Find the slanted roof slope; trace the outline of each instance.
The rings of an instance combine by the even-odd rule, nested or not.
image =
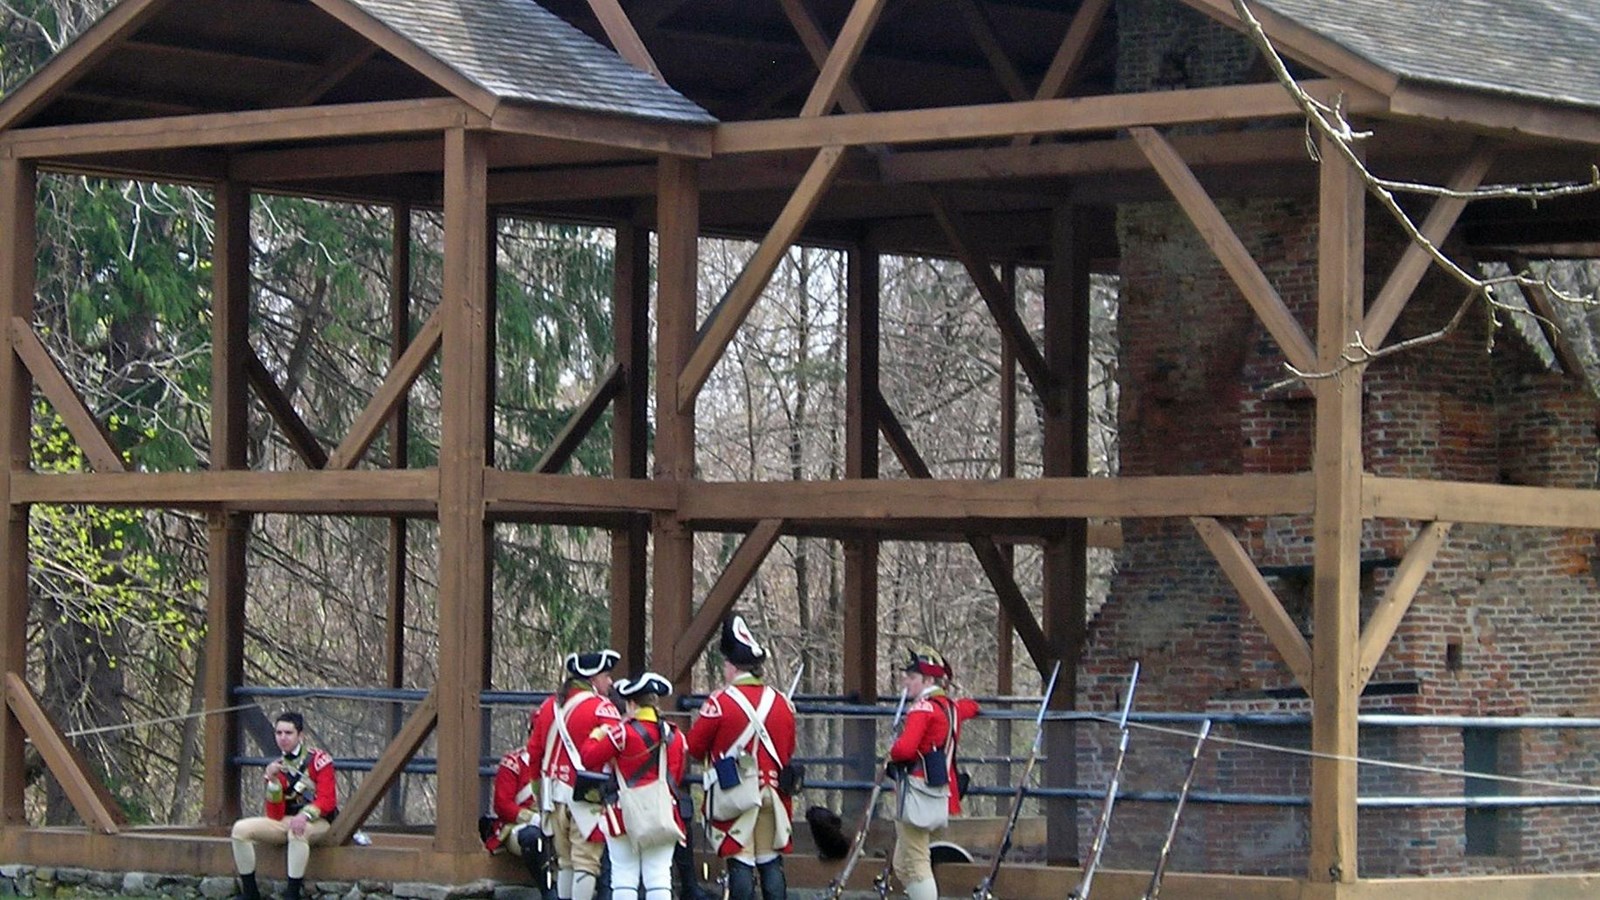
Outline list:
[[[684,123],[712,123],[716,120],[696,103],[623,60],[617,54],[531,0],[349,0],[353,4],[446,65],[502,99]]]
[[[1600,7],[1589,0],[1298,0],[1252,0],[1405,80],[1589,107],[1600,107]]]

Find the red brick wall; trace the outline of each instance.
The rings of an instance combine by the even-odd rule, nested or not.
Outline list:
[[[1138,204],[1121,209],[1121,472],[1125,475],[1294,472],[1310,469],[1312,408],[1305,386],[1289,383],[1276,347],[1175,204]],[[1600,620],[1593,534],[1486,526],[1457,526],[1372,681],[1400,685],[1411,693],[1364,698],[1363,709],[1466,715],[1600,715]],[[1544,373],[1507,332],[1489,349],[1486,318],[1476,312],[1452,336],[1371,365],[1365,378],[1364,449],[1366,470],[1385,476],[1593,488],[1597,453],[1594,400],[1558,375]],[[1291,677],[1186,520],[1124,522],[1125,540],[1109,601],[1092,622],[1081,702],[1091,708],[1114,708],[1132,658],[1144,664],[1138,707],[1147,710],[1308,710]],[[1600,865],[1600,815],[1578,807],[1501,813],[1501,853],[1468,856],[1461,809],[1363,810],[1360,839],[1364,875],[1563,870]],[[1174,864],[1217,871],[1301,874],[1305,863],[1307,825],[1303,807],[1197,806],[1190,809]],[[1309,201],[1223,202],[1224,213],[1309,334],[1314,334],[1315,208]],[[1310,519],[1228,520],[1293,615],[1309,616]],[[1594,782],[1600,763],[1600,734],[1571,730],[1513,732],[1501,742],[1501,770],[1554,782]],[[1302,796],[1309,786],[1305,758],[1253,747],[1218,744],[1208,758],[1199,790]],[[1459,728],[1387,729],[1363,729],[1364,757],[1457,770],[1464,762]],[[1139,731],[1126,773],[1129,790],[1174,790],[1189,741],[1180,735]],[[1106,863],[1149,866],[1164,833],[1167,809],[1131,804],[1119,811]],[[1367,522],[1361,554],[1371,572],[1362,607],[1369,612],[1419,527],[1419,522]],[[1458,286],[1430,277],[1401,318],[1391,340],[1429,333],[1448,320],[1462,296]],[[1364,765],[1360,785],[1368,795],[1459,795],[1460,778]],[[1371,210],[1367,281],[1369,300],[1397,260],[1402,237]],[[1091,727],[1082,731],[1084,783],[1102,783],[1115,732]],[[1219,736],[1288,747],[1306,746],[1303,728],[1219,728]],[[1459,666],[1447,665],[1450,644],[1460,645]],[[1096,810],[1083,813],[1085,841]]]

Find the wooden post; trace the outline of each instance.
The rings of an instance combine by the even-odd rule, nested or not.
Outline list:
[[[387,684],[392,690],[405,687],[405,669],[406,576],[408,560],[407,518],[390,517],[388,524],[385,657]],[[389,309],[391,328],[390,368],[394,368],[411,342],[411,266],[412,212],[409,204],[402,202],[393,208]],[[409,403],[403,398],[396,405],[389,421],[390,469],[408,468],[409,442]],[[386,797],[384,816],[390,823],[403,820],[403,790],[398,780]],[[403,708],[397,703],[390,707],[389,732],[391,739],[398,734],[406,718]]]
[[[478,850],[479,765],[484,739],[479,698],[484,685],[487,656],[484,621],[489,591],[489,530],[483,498],[484,470],[488,457],[491,327],[488,302],[489,216],[487,201],[487,136],[480,132],[450,129],[445,138],[442,383],[442,433],[447,436],[440,451],[439,545],[440,557],[438,693],[438,794],[434,848],[444,853]]]
[[[616,230],[613,301],[614,363],[623,368],[622,388],[613,401],[612,452],[613,478],[640,479],[648,477],[649,329],[649,261],[650,245],[648,229],[631,223],[620,223]],[[638,671],[647,661],[646,631],[648,574],[647,555],[649,535],[648,520],[640,517],[611,533],[611,646],[619,652],[626,671]]]
[[[248,514],[208,513],[208,584],[204,707],[215,712],[205,722],[205,781],[202,818],[211,825],[225,825],[241,816],[239,770],[231,761],[237,754],[239,742],[238,715],[223,711],[234,704],[233,689],[243,681],[246,556],[250,520]],[[247,380],[245,364],[248,351],[250,220],[250,192],[246,186],[231,181],[216,184],[213,259],[212,373],[211,400],[212,428],[211,470],[247,469]]]
[[[659,163],[658,210],[656,437],[653,475],[658,480],[685,482],[695,477],[694,405],[680,406],[677,382],[694,348],[697,317],[698,238],[699,222],[699,167],[693,160],[664,156]],[[693,533],[670,514],[657,513],[651,518],[654,547],[652,655],[656,666],[670,665],[677,636],[683,633],[691,618],[693,590]],[[690,688],[687,683],[675,686],[680,692]]]
[[[1017,365],[1014,350],[1009,342],[1002,341],[1000,361],[1000,418],[999,473],[1001,478],[1010,479],[1016,477],[1017,401]],[[1014,689],[1014,663],[1015,633],[1011,618],[1003,605],[997,605],[996,624],[996,693],[1001,696],[1010,695]],[[996,739],[999,755],[1008,755],[1012,752],[1013,724],[1010,719],[996,722]],[[1001,284],[1005,294],[1016,304],[1016,265],[1008,263],[1002,267]],[[996,784],[1010,784],[1013,776],[1011,764],[1002,764],[996,768]],[[1010,796],[995,797],[995,814],[1003,816],[1008,813],[1011,802]],[[1015,546],[1009,543],[1000,548],[1008,566],[1015,572]]]
[[[880,257],[874,249],[858,243],[847,254],[847,322],[846,479],[871,479],[879,476],[877,395],[880,369]],[[857,694],[863,703],[877,700],[879,563],[879,542],[871,538],[854,538],[843,542],[844,566],[844,592],[842,618],[842,690],[846,695]],[[877,759],[876,723],[870,719],[846,719],[842,739],[844,755],[861,763],[846,772],[847,777],[870,781]],[[846,794],[845,814],[858,812],[863,799]]]
[[[1362,370],[1357,367],[1312,382],[1317,409],[1313,464],[1315,484],[1314,541],[1312,750],[1319,755],[1312,763],[1309,881],[1353,883],[1357,878],[1357,772],[1358,732],[1360,600]],[[1364,291],[1364,186],[1353,167],[1332,146],[1321,147],[1317,359],[1322,371],[1335,372],[1343,349],[1362,322]]]
[[[13,673],[21,677],[26,675],[26,622],[29,609],[28,576],[29,507],[12,503],[12,473],[29,469],[32,379],[13,349],[14,331],[4,328],[4,350],[0,354],[0,452],[6,454],[0,468],[0,496],[7,504],[0,518],[0,622],[8,623],[0,632],[0,676]],[[0,159],[0,292],[0,314],[32,323],[35,292],[36,226],[36,174],[33,164],[12,159]],[[26,823],[23,804],[25,784],[25,733],[19,720],[0,703],[0,825],[22,825]]]
[[[1079,207],[1057,207],[1052,218],[1052,256],[1045,283],[1043,344],[1046,366],[1062,395],[1057,403],[1043,402],[1043,473],[1045,477],[1083,477],[1088,473],[1088,442],[1089,260],[1083,232],[1085,219]],[[1076,705],[1077,669],[1085,637],[1087,577],[1087,522],[1082,518],[1064,520],[1062,532],[1046,541],[1043,556],[1043,627],[1063,666],[1050,707],[1068,711]],[[1052,786],[1069,786],[1076,782],[1076,732],[1070,724],[1056,723],[1047,727],[1045,783]],[[1078,838],[1075,802],[1047,803],[1047,860],[1053,864],[1076,862]]]

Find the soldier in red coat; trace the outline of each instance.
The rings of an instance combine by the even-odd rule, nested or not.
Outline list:
[[[602,822],[605,801],[612,783],[609,771],[591,772],[583,768],[579,745],[598,731],[614,732],[621,740],[621,715],[607,696],[613,684],[610,672],[621,658],[614,650],[605,650],[567,655],[564,664],[569,676],[562,689],[544,702],[533,715],[528,750],[531,765],[541,778],[542,828],[551,838],[557,861],[556,893],[560,900],[593,900],[600,874],[604,845]]]
[[[792,821],[791,798],[780,786],[780,776],[789,766],[796,746],[795,710],[787,697],[761,681],[761,669],[768,656],[739,615],[724,620],[720,644],[726,685],[706,699],[687,736],[690,756],[704,761],[707,787],[705,819],[719,855],[726,860],[728,900],[753,900],[757,873],[765,900],[786,900],[786,888],[782,854],[790,850]]]
[[[274,737],[281,756],[265,766],[265,816],[240,819],[231,829],[232,850],[244,900],[261,900],[256,873],[256,843],[287,845],[287,900],[300,900],[311,844],[320,840],[328,831],[337,810],[337,791],[332,757],[324,751],[312,747],[304,741],[305,718],[298,712],[284,711],[274,721]]]
[[[492,814],[480,820],[480,830],[486,849],[492,854],[508,852],[521,858],[535,883],[546,897],[554,900],[555,893],[547,864],[547,842],[540,823],[536,773],[527,747],[523,744],[500,758],[494,778],[492,797]]]
[[[956,768],[956,754],[962,722],[980,713],[978,703],[968,698],[955,699],[946,692],[954,672],[943,656],[931,648],[921,647],[911,651],[902,670],[902,684],[911,703],[901,731],[888,753],[889,765],[896,775],[901,812],[896,821],[896,843],[891,863],[910,900],[937,900],[938,890],[932,869],[930,846],[932,829],[914,824],[906,810],[909,791],[946,792],[941,801],[948,815],[960,813],[960,786]]]
[[[581,746],[582,763],[591,770],[612,766],[619,781],[619,802],[606,806],[607,845],[611,863],[611,900],[639,900],[641,881],[645,900],[672,900],[672,866],[675,847],[687,834],[676,800],[676,786],[682,782],[687,764],[686,742],[682,732],[661,720],[657,710],[659,698],[671,693],[671,683],[657,673],[649,672],[617,683],[617,692],[626,702],[627,709],[620,742],[611,729],[600,729]],[[620,793],[632,793],[633,803],[623,803]]]

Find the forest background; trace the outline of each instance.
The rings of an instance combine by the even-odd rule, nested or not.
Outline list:
[[[136,822],[192,823],[198,816],[201,740],[208,717],[196,675],[203,668],[206,521],[186,512],[35,505],[30,540],[29,681]],[[100,180],[48,173],[40,175],[37,332],[139,471],[203,469],[209,456],[211,194],[186,186]],[[260,700],[254,719],[289,704],[306,710],[315,741],[342,758],[375,757],[388,737],[394,704],[316,696],[317,688],[383,687],[388,519],[253,516],[248,554],[245,684],[306,689],[304,696]],[[260,195],[253,200],[250,344],[326,448],[336,444],[388,371],[391,210]],[[698,407],[698,474],[709,481],[841,478],[844,453],[844,255],[834,249],[794,248],[703,392]],[[499,467],[528,471],[611,361],[612,232],[588,224],[500,220],[494,458]],[[952,261],[885,257],[882,271],[883,391],[938,478],[999,478],[1001,340],[968,277]],[[492,686],[497,691],[549,690],[557,684],[563,652],[607,642],[609,542],[603,531],[503,524],[494,529]],[[882,548],[879,642],[884,663],[915,643],[946,648],[969,692],[996,688],[996,598],[966,544],[891,543]],[[803,666],[802,693],[838,693],[843,555],[834,540],[783,538],[739,603],[771,648],[775,681]],[[98,17],[112,0],[4,0],[0,6],[0,85],[7,93]],[[426,690],[436,677],[436,524],[408,522],[404,685]],[[1094,294],[1095,473],[1115,470],[1115,282],[1100,281]],[[422,322],[439,302],[441,222],[435,212],[413,214],[413,322]],[[406,465],[427,468],[437,460],[439,371],[435,363],[412,389]],[[86,462],[47,403],[35,395],[33,466],[41,471],[78,471]],[[743,266],[753,243],[702,240],[700,292],[703,316]],[[249,465],[270,471],[302,465],[261,408],[250,409]],[[29,819],[52,824],[76,820],[55,779],[40,765],[30,767]],[[1017,475],[1040,474],[1037,399],[1019,378]],[[381,816],[412,822],[431,821],[431,776],[411,774]],[[737,545],[739,535],[698,535],[696,597],[702,597]],[[609,414],[569,465],[583,474],[610,474]],[[490,707],[492,753],[523,739],[526,708]],[[1042,273],[1016,272],[1018,303],[1030,328],[1040,328]],[[1017,547],[1018,584],[1038,603],[1037,552]],[[807,749],[836,745],[836,721],[806,724]],[[1038,692],[1039,676],[1019,663],[1016,690]],[[386,437],[369,452],[367,466],[390,463]],[[905,477],[891,453],[882,455],[883,477]],[[702,688],[715,679],[709,663],[695,677]],[[1101,593],[1110,557],[1098,552]]]
[[[203,667],[206,522],[185,512],[34,506],[27,677],[135,822],[193,823],[198,817],[204,707],[196,675]],[[140,471],[203,469],[209,456],[211,194],[195,187],[41,175],[36,331]],[[297,697],[263,699],[250,711],[258,721],[287,703],[307,711],[315,741],[343,759],[376,756],[392,731],[396,704],[317,695],[318,688],[384,687],[388,519],[253,516],[248,556],[245,684],[303,690]],[[250,344],[326,448],[337,444],[389,369],[392,210],[259,195],[253,200]],[[698,476],[708,480],[826,480],[843,476],[845,363],[844,254],[831,248],[793,248],[702,392],[697,409]],[[494,458],[500,468],[528,471],[611,362],[612,232],[592,224],[499,220]],[[1001,478],[1002,351],[998,332],[965,271],[951,260],[887,257],[882,260],[882,390],[937,478]],[[557,685],[563,653],[608,642],[609,540],[595,530],[503,524],[494,530],[492,689],[537,692]],[[1041,680],[1021,652],[1004,679],[998,669],[997,598],[965,543],[885,543],[880,556],[880,690],[894,693],[887,662],[915,643],[944,648],[968,693],[1039,692]],[[839,693],[843,554],[836,541],[783,537],[739,603],[772,650],[774,681],[803,665],[802,694]],[[100,15],[112,0],[0,0],[0,90],[8,93]],[[432,521],[408,522],[404,686],[424,690],[436,679],[437,531]],[[1091,310],[1091,475],[1117,472],[1117,281],[1097,276]],[[439,301],[441,224],[435,212],[413,213],[413,322],[423,322]],[[437,461],[439,373],[435,363],[412,388],[405,465],[426,468]],[[35,396],[33,467],[43,471],[79,471],[85,460],[47,404]],[[754,244],[709,238],[701,241],[701,316],[737,275]],[[1016,476],[1041,474],[1038,401],[1026,379],[1017,379]],[[297,468],[300,460],[258,405],[250,408],[249,465],[262,470]],[[432,777],[409,774],[379,816],[392,822],[431,822]],[[40,764],[30,768],[29,819],[54,825],[76,818],[59,787]],[[702,597],[739,543],[737,534],[696,536],[696,597]],[[488,706],[490,753],[518,744],[526,731],[526,707]],[[1595,377],[1594,308],[1567,307],[1560,324]],[[610,475],[609,413],[569,465],[582,474]],[[1042,272],[1024,267],[1014,271],[1020,315],[1037,334],[1041,325]],[[1592,263],[1535,268],[1573,295],[1591,295],[1600,279]],[[1038,610],[1041,569],[1037,547],[1015,547],[1016,581]],[[837,719],[805,722],[801,745],[814,755],[838,754]],[[1115,562],[1112,550],[1091,550],[1090,615],[1105,599]],[[1010,731],[976,729],[969,753],[1000,751]],[[1550,350],[1530,317],[1506,320],[1546,355]],[[381,436],[365,464],[389,466],[392,449]],[[893,455],[880,447],[882,477],[906,477]],[[717,679],[708,661],[695,676],[702,690]]]

